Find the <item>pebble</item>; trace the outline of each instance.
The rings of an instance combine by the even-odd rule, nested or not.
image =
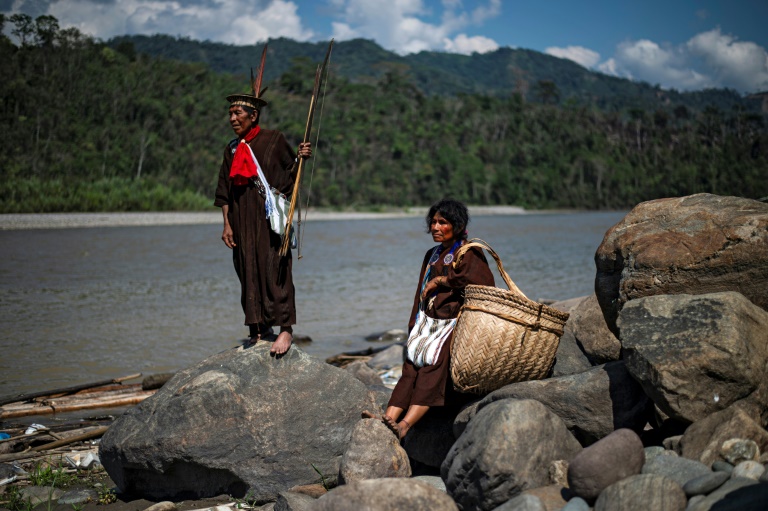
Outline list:
[[[765,467],[761,464],[755,461],[741,461],[734,469],[731,475],[732,478],[741,477],[757,480],[765,473]]]
[[[678,453],[680,452],[679,446],[682,435],[677,435],[675,436],[669,437],[663,440],[663,446],[668,450]]]
[[[145,509],[144,511],[173,511],[176,509],[176,505],[172,502],[168,501],[163,501],[155,504]]]
[[[500,506],[494,509],[494,511],[547,511],[541,500],[537,497],[532,495],[527,495],[523,494],[513,498]]]
[[[759,448],[754,440],[739,438],[733,438],[724,442],[721,447],[721,455],[725,460],[734,465],[736,465],[742,461],[757,460],[759,456]]]
[[[444,482],[441,477],[437,476],[421,475],[412,477],[412,479],[420,480],[441,491],[446,492],[446,487]]]
[[[661,446],[650,446],[644,448],[645,458],[646,462],[658,456],[663,454],[667,450]]]
[[[568,503],[559,511],[589,511],[590,507],[588,503],[583,499],[576,496],[569,500]]]
[[[734,468],[733,464],[720,460],[716,460],[712,465],[712,471],[723,472],[731,474]]]
[[[689,481],[703,475],[710,474],[711,470],[707,466],[700,462],[681,457],[659,456],[642,466],[642,474],[656,474],[664,476],[674,481],[682,487]]]
[[[94,502],[98,501],[98,495],[96,491],[89,489],[77,489],[68,491],[61,496],[58,500],[58,504],[63,505],[70,505],[84,504],[90,501]]]
[[[730,478],[729,474],[725,472],[711,472],[713,473],[703,475],[690,480],[682,487],[688,497],[704,494],[708,494],[718,488]]]

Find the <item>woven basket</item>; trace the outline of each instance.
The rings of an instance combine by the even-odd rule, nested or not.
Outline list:
[[[469,248],[476,246],[486,249],[495,259],[500,274],[508,286],[509,291],[494,287],[475,285],[468,285],[465,290],[465,302],[461,310],[453,335],[451,347],[451,374],[456,390],[484,395],[510,383],[545,378],[552,368],[559,341],[569,314],[528,299],[519,289],[504,270],[500,258],[487,243],[479,239],[473,239],[456,251],[456,265]]]

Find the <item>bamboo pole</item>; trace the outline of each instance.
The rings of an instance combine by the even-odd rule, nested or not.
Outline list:
[[[0,399],[0,406],[15,402],[26,401],[36,398],[45,396],[69,394],[85,389],[113,384],[141,377],[141,373],[135,374],[118,378],[96,382],[77,385],[63,388],[24,394],[19,394],[15,396],[7,396]]]
[[[91,439],[102,436],[107,431],[108,427],[107,426],[103,426],[97,428],[94,430],[78,435],[35,447],[30,450],[33,452],[38,452],[55,448],[71,444],[77,442]]]
[[[39,415],[47,415],[92,409],[135,405],[154,394],[155,391],[143,391],[135,395],[121,398],[86,400],[80,402],[59,404],[55,402],[45,405],[40,404],[34,407],[14,409],[7,409],[0,412],[0,419],[5,419]]]

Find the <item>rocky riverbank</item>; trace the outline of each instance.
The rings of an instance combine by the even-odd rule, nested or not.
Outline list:
[[[224,351],[180,372],[153,396],[116,420],[102,438],[99,454],[122,499],[177,502],[226,495],[264,510],[454,509],[469,510],[764,510],[768,490],[768,205],[756,201],[703,194],[640,204],[608,232],[596,252],[596,294],[551,305],[570,313],[549,379],[511,383],[477,399],[457,413],[429,413],[400,443],[379,420],[359,418],[363,410],[383,410],[391,391],[379,378],[382,371],[398,372],[404,349],[398,344],[341,368],[313,359],[294,346],[283,358],[271,357],[266,343]]]

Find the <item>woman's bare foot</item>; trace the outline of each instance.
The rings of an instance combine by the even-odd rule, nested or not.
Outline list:
[[[286,353],[291,347],[293,338],[291,333],[287,331],[283,331],[278,335],[271,348],[269,352],[277,356],[282,355]]]
[[[361,418],[366,419],[370,419],[370,418],[374,419],[383,420],[382,417],[366,410],[366,411],[361,412]]]
[[[248,342],[247,346],[252,346],[258,343],[258,342],[261,338],[260,334],[250,338]]]

